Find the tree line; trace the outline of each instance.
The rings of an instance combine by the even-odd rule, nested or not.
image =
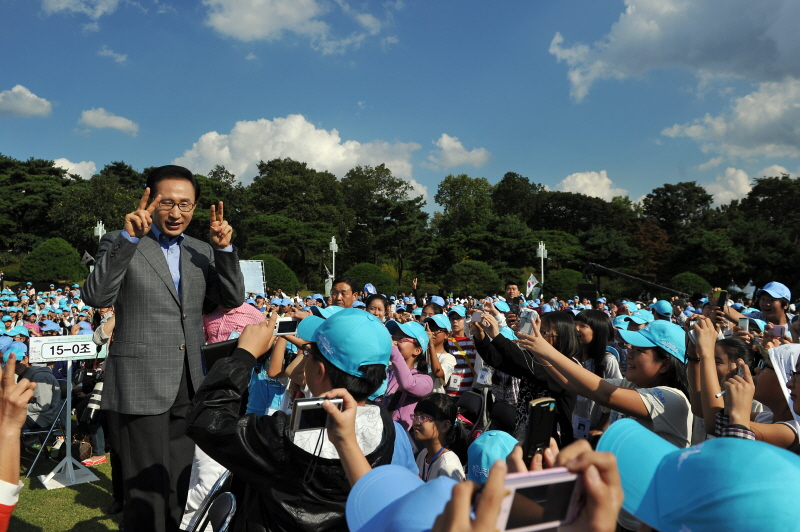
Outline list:
[[[360,263],[374,264],[398,285],[379,288],[388,293],[398,288],[409,292],[412,278],[419,278],[422,292],[495,292],[509,279],[524,283],[531,271],[539,278],[538,242],[544,241],[548,251],[545,293],[568,298],[575,282],[591,280],[583,270],[588,263],[597,263],[652,282],[688,291],[697,287],[780,281],[800,293],[798,225],[794,223],[794,207],[800,203],[800,181],[787,175],[757,177],[747,197],[714,207],[712,195],[694,181],[656,187],[638,204],[623,196],[608,201],[578,193],[552,191],[522,175],[509,171],[494,184],[484,177],[447,174],[438,185],[434,198],[439,210],[429,216],[423,196],[414,196],[411,186],[385,166],[357,166],[341,177],[311,168],[305,163],[287,158],[259,162],[255,178],[246,187],[221,165],[205,175],[197,175],[202,192],[189,234],[205,240],[209,205],[224,200],[226,216],[236,231],[234,240],[242,259],[267,254],[282,260],[306,288],[319,291],[331,260],[328,244],[334,235],[338,243],[337,272],[344,272]],[[122,227],[124,216],[137,205],[149,168],[138,171],[122,161],[113,162],[88,179],[69,174],[49,160],[31,158],[23,161],[0,155],[0,245],[9,252],[0,258],[4,264],[18,261],[46,239],[60,236],[80,252],[95,253],[98,242],[92,231],[99,220],[110,230]],[[601,290],[608,295],[635,295],[642,290],[634,281],[604,277]],[[692,283],[686,284],[687,272],[694,274]],[[560,278],[571,280],[556,289]]]

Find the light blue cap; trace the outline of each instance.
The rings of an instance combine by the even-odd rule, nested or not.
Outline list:
[[[84,321],[82,322],[78,322],[77,324],[81,330],[91,330],[91,326],[88,321]]]
[[[541,306],[543,313],[545,313],[552,312],[553,310],[552,306],[550,304],[546,303]]]
[[[363,301],[357,300],[358,301],[354,301],[352,305],[352,308],[366,308],[366,305]]]
[[[682,327],[665,320],[657,320],[647,324],[644,328],[637,331],[619,330],[619,334],[625,342],[638,347],[659,347],[663,349],[673,356],[682,363],[685,363],[685,332]]]
[[[753,323],[759,328],[759,332],[764,332],[766,329],[767,324],[766,321],[759,319],[750,318],[748,322]]]
[[[245,302],[246,304],[255,305],[256,303],[255,299],[249,298],[245,300]]]
[[[488,478],[489,471],[494,463],[498,460],[505,461],[507,457],[513,450],[518,441],[508,433],[500,430],[490,430],[480,435],[468,448],[467,479],[481,485],[485,484]]]
[[[624,302],[623,304],[628,308],[631,314],[632,314],[638,310],[638,306],[633,302]]]
[[[773,297],[777,299],[786,299],[791,302],[791,293],[789,289],[783,284],[778,282],[770,282],[764,286],[764,288],[759,290],[755,292],[755,297],[759,297],[763,292],[766,292]]]
[[[500,334],[507,338],[508,339],[513,341],[518,339],[514,332],[511,328],[507,326],[504,326],[500,328]]]
[[[336,367],[353,376],[364,377],[359,370],[359,366],[377,364],[388,365],[392,346],[391,336],[386,328],[375,315],[356,309],[344,309],[329,318],[324,320],[315,316],[308,317],[302,320],[298,329],[298,335],[305,340],[315,343],[324,357]],[[307,324],[307,320],[315,320]]]
[[[444,329],[451,333],[452,329],[451,323],[448,317],[442,314],[435,314],[432,316],[427,317],[422,321],[425,323],[431,321],[439,328]]]
[[[458,482],[444,475],[425,482],[408,469],[402,466],[392,464],[374,468],[358,480],[352,489],[347,499],[345,515],[350,532],[425,532],[429,531],[451,497],[453,488]]]
[[[404,305],[396,305],[395,310],[397,312],[405,312],[406,310],[406,306]]]
[[[27,347],[24,343],[18,342],[12,342],[3,348],[3,364],[6,364],[12,353],[14,354],[17,361],[22,360],[27,354]]]
[[[345,309],[339,306],[332,305],[325,308],[323,308],[316,306],[312,306],[311,311],[314,316],[325,319],[329,318],[338,312]]]
[[[281,299],[280,305],[285,306],[289,306],[293,303],[292,302],[289,298],[285,298]]]
[[[28,329],[23,326],[17,326],[15,327],[14,327],[6,333],[7,335],[12,337],[17,335],[21,335],[26,337],[30,337],[30,333],[29,333]]]
[[[93,335],[94,333],[90,330],[85,329],[81,329],[78,333],[78,335]]]
[[[499,300],[498,300],[494,302],[494,304],[495,308],[501,312],[510,312],[510,307],[507,302]]]
[[[621,315],[623,316],[618,316],[614,318],[613,323],[613,327],[617,329],[627,329],[628,327],[629,316],[625,315]]]
[[[60,328],[58,324],[57,324],[51,320],[43,320],[40,325],[42,332],[49,332],[51,331],[60,332]]]
[[[443,307],[445,306],[445,302],[444,300],[441,296],[435,295],[430,297],[430,303],[434,303],[439,305]]]
[[[414,315],[417,316],[421,316],[422,312],[422,308],[417,308],[412,311],[413,316]]]
[[[627,320],[632,321],[638,324],[643,324],[652,322],[655,319],[653,313],[648,310],[640,309],[636,311],[630,316],[626,316]]]
[[[2,322],[5,322],[12,321],[12,318],[9,316],[7,315],[2,317]]]
[[[393,320],[386,322],[386,329],[392,334],[399,329],[404,334],[409,337],[414,338],[420,345],[423,353],[426,351],[429,343],[429,337],[424,327],[417,322],[413,321],[401,324]]]
[[[464,318],[466,315],[466,309],[464,306],[460,305],[453,305],[455,306],[451,307],[447,314],[449,316],[454,313],[458,315],[459,317]]]
[[[269,305],[280,305],[281,303],[281,299],[279,298],[272,298],[269,303],[271,304]]]
[[[266,295],[262,293],[258,293],[257,295],[256,293],[256,298],[259,298],[266,299],[265,296]]]
[[[698,530],[735,530],[739,532],[760,532],[766,529],[786,531],[800,529],[796,509],[797,487],[800,483],[800,457],[786,450],[764,442],[735,438],[716,438],[688,448],[678,448],[632,419],[622,419],[610,425],[598,442],[597,451],[615,454],[624,494],[623,508],[652,527],[662,531]],[[741,461],[731,457],[747,457],[747,467],[743,467]],[[686,496],[688,486],[692,496]]]
[[[377,294],[377,291],[373,284],[369,283],[366,283],[364,287],[363,291],[369,294]]]
[[[673,306],[669,301],[663,300],[658,300],[653,306],[653,311],[658,314],[662,316],[667,317],[671,316],[673,311]]]

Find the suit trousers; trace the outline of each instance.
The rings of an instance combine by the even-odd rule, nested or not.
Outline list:
[[[179,530],[183,512],[186,503],[195,444],[186,434],[186,417],[192,394],[187,362],[184,358],[184,369],[175,401],[168,411],[157,415],[134,415],[108,411],[109,419],[121,459],[124,497],[123,520],[125,530],[134,531],[174,532]]]

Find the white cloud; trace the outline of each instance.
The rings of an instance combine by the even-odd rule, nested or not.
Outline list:
[[[697,166],[697,169],[702,170],[706,170],[717,166],[723,161],[723,157],[714,157],[708,161]]]
[[[287,31],[308,39],[313,47],[325,54],[342,53],[349,48],[358,48],[367,37],[378,35],[382,28],[382,22],[372,14],[356,10],[342,0],[336,0],[336,4],[355,24],[356,29],[347,36],[342,38],[335,37],[331,26],[322,19],[330,10],[332,5],[318,0],[203,0],[203,4],[208,8],[207,24],[223,35],[247,42],[259,40],[271,41],[281,39]]]
[[[113,13],[119,6],[121,0],[42,0],[42,6],[46,14],[51,14],[63,12],[84,14],[95,21],[104,15]]]
[[[127,59],[127,54],[122,54],[116,53],[105,45],[103,45],[96,55],[103,57],[111,57],[115,62],[120,63],[124,63]]]
[[[607,175],[607,171],[603,170],[598,173],[593,171],[587,172],[580,172],[571,174],[562,180],[555,188],[560,191],[580,193],[586,195],[601,198],[609,202],[614,196],[626,196],[628,191],[625,189],[614,187],[612,181]]]
[[[591,45],[582,43],[567,46],[561,33],[556,33],[549,50],[557,59],[568,64],[572,98],[581,102],[596,81],[604,79],[619,79],[640,75],[652,69],[669,68],[684,68],[697,75],[701,84],[720,78],[743,78],[760,82],[779,81],[788,75],[800,78],[800,36],[795,27],[800,17],[800,3],[795,0],[762,0],[756,3],[748,0],[625,0],[626,9],[604,37]]]
[[[745,171],[731,167],[725,170],[724,174],[718,174],[715,182],[705,186],[707,193],[714,195],[714,204],[726,204],[735,199],[740,199],[746,196],[752,188],[749,177]]]
[[[434,143],[440,150],[432,152],[428,159],[434,167],[445,168],[449,168],[464,165],[471,165],[477,167],[484,166],[489,160],[492,154],[484,148],[475,148],[471,150],[467,151],[457,137],[452,137],[446,134],[442,134],[442,136]]]
[[[65,169],[68,173],[79,175],[85,179],[91,178],[96,172],[96,166],[94,162],[90,161],[82,161],[78,163],[74,163],[65,158],[54,159],[54,166]]]
[[[369,165],[374,166],[384,163],[395,175],[408,181],[416,193],[427,197],[427,188],[413,180],[411,154],[422,147],[416,143],[390,143],[382,141],[363,143],[353,140],[342,140],[336,129],[328,130],[318,128],[301,115],[290,115],[284,118],[264,119],[237,122],[229,134],[220,134],[215,131],[204,134],[180,157],[175,159],[173,163],[188,167],[195,172],[205,174],[218,164],[224,166],[248,184],[257,174],[257,162],[287,157],[307,163],[310,167],[321,171],[326,170],[340,177],[357,165]]]
[[[252,61],[257,59],[257,57],[254,53],[250,52],[245,58],[246,61]]]
[[[10,90],[0,92],[0,117],[5,116],[19,116],[23,117],[38,116],[48,116],[52,110],[52,106],[50,102],[43,98],[38,97],[25,87],[21,85],[16,85]]]
[[[776,164],[773,164],[763,169],[756,174],[756,177],[779,177],[783,174],[787,174],[791,177],[796,178],[798,174],[790,172],[787,168]]]
[[[139,127],[138,124],[126,118],[114,114],[107,111],[103,108],[96,108],[98,109],[84,110],[78,123],[91,128],[110,128],[115,129],[132,136],[137,136]]]
[[[743,158],[756,156],[785,157],[800,157],[800,80],[788,78],[779,82],[765,82],[760,84],[757,91],[734,100],[729,112],[715,116],[708,114],[704,117],[685,124],[676,124],[663,130],[662,134],[669,137],[685,137],[693,139],[700,144],[703,151],[720,154],[732,158]]]

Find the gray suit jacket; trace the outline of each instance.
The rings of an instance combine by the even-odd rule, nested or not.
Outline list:
[[[180,249],[181,297],[177,294],[162,250],[151,231],[136,244],[129,242],[118,230],[106,234],[101,240],[95,268],[88,278],[82,291],[85,302],[95,307],[115,307],[116,324],[107,362],[101,408],[127,414],[148,415],[164,413],[171,407],[177,395],[184,365],[184,357],[188,357],[192,389],[198,389],[203,379],[200,349],[204,342],[202,308],[205,295],[227,309],[238,307],[244,302],[244,282],[236,252],[215,251],[205,242],[186,236]]]

